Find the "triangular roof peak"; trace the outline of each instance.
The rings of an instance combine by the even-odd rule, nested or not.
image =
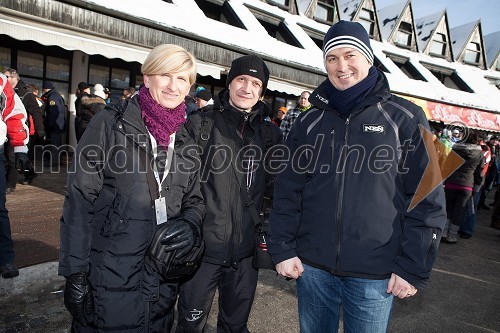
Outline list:
[[[420,52],[427,54],[432,54],[433,56],[442,57],[451,62],[454,61],[451,45],[451,40],[449,30],[446,10],[442,10],[442,11],[419,18],[415,20],[415,25],[417,32],[417,40]]]
[[[450,29],[450,35],[452,43],[453,53],[456,61],[486,69],[486,59],[481,29],[481,24],[479,19]]]
[[[379,23],[383,40],[385,40],[398,46],[417,52],[418,50],[418,45],[416,39],[416,32],[414,23],[413,12],[410,0],[407,0],[402,2],[383,8],[378,11]]]
[[[498,70],[500,67],[500,30],[489,34],[483,37],[484,39],[485,48],[487,59],[488,69]]]
[[[337,0],[339,10],[338,11],[340,20],[352,21],[361,23],[365,28],[372,39],[379,41],[381,41],[380,33],[380,29],[378,23],[378,17],[375,5],[374,0]]]
[[[363,1],[364,0],[338,0],[339,12],[339,18],[342,20],[349,21],[353,21],[354,18],[357,12],[359,7]]]
[[[377,10],[382,41],[383,40],[387,42],[396,25],[399,20],[404,9],[407,4],[407,1],[403,1]]]
[[[318,6],[317,0],[295,0],[296,7],[296,11],[301,14],[311,19],[316,20],[316,13]],[[319,20],[320,23],[328,24],[328,25],[339,21],[339,15],[336,0],[332,0],[333,14],[332,21],[327,21]]]

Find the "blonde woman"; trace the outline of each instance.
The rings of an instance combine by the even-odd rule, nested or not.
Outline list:
[[[144,85],[137,95],[106,112],[99,112],[93,117],[78,146],[69,176],[61,226],[61,242],[59,274],[66,277],[64,303],[73,317],[72,331],[79,332],[111,331],[116,332],[164,332],[170,330],[173,320],[173,309],[177,294],[177,280],[166,280],[162,274],[145,260],[152,240],[161,232],[160,242],[163,250],[175,252],[176,258],[181,257],[202,241],[200,235],[201,222],[204,216],[204,206],[198,180],[199,175],[196,166],[197,155],[191,151],[188,155],[183,148],[192,143],[184,127],[185,117],[184,100],[196,78],[195,59],[191,54],[179,46],[166,44],[158,46],[152,50],[142,66]]]

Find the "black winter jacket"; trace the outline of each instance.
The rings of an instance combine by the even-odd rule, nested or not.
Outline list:
[[[146,150],[148,158],[152,158],[151,143],[149,135],[142,119],[137,97],[133,97],[118,107],[97,113],[93,118],[79,144],[68,177],[67,190],[61,222],[61,242],[59,274],[65,276],[80,272],[88,273],[93,293],[95,308],[93,324],[104,330],[126,332],[162,332],[166,330],[166,322],[176,301],[176,284],[162,282],[159,275],[144,263],[146,250],[157,228],[153,200],[151,196],[143,162],[139,158],[138,149]],[[199,183],[199,158],[194,150],[188,151],[184,149],[193,143],[184,126],[176,133],[173,160],[168,176],[162,185],[161,192],[166,199],[168,218],[183,218],[199,228],[204,215],[204,205]]]
[[[464,143],[459,142],[453,145],[452,150],[464,159],[464,163],[447,178],[446,182],[452,183],[465,186],[473,187],[475,192],[479,191],[483,180],[482,171],[485,165],[485,158],[481,146],[476,144]],[[447,169],[446,162],[445,163],[445,169]]]
[[[92,94],[88,94],[84,93],[81,97],[79,101],[79,119],[76,130],[76,136],[78,141],[79,141],[86,129],[91,120],[96,113],[102,110],[106,107],[106,103],[104,99],[98,96]]]
[[[15,91],[20,98],[21,98],[27,112],[32,118],[34,124],[35,132],[39,137],[44,137],[45,133],[43,121],[43,109],[39,106],[35,95],[27,88],[25,83],[21,80],[19,80],[15,87]]]
[[[192,137],[200,144],[201,138],[202,123],[207,116],[212,124],[202,157],[202,191],[205,199],[206,209],[206,217],[203,223],[203,237],[206,247],[203,261],[224,266],[237,266],[240,260],[252,256],[254,252],[254,237],[255,225],[242,197],[242,191],[235,175],[234,169],[228,156],[235,157],[238,152],[242,152],[250,146],[259,147],[261,151],[265,151],[266,145],[263,138],[262,131],[262,126],[269,126],[273,145],[279,142],[281,135],[278,128],[265,119],[268,113],[268,109],[265,103],[259,101],[250,114],[232,108],[228,103],[229,94],[228,90],[223,90],[219,95],[219,99],[214,106],[213,110],[192,115],[187,126]],[[256,169],[250,180],[251,185],[249,190],[258,212],[262,209],[263,198],[266,185],[266,174],[262,165],[261,157],[254,161]],[[243,176],[240,169],[237,174],[246,181],[251,178]],[[241,166],[240,158],[236,165]]]
[[[292,157],[283,172],[279,174],[275,183],[274,206],[270,216],[270,232],[268,238],[268,248],[275,264],[297,256],[305,263],[336,275],[376,279],[386,279],[395,273],[419,289],[425,288],[436,255],[441,232],[446,220],[444,193],[442,186],[438,186],[428,194],[412,210],[410,206],[429,161],[420,129],[429,129],[424,113],[421,108],[404,99],[390,94],[387,80],[381,72],[374,88],[353,110],[348,118],[339,115],[328,102],[323,83],[308,98],[315,107],[297,117],[286,142]],[[440,175],[436,157],[431,169]],[[431,154],[436,154],[431,142]]]

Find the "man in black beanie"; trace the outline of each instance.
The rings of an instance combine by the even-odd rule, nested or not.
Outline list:
[[[212,110],[193,115],[187,125],[190,134],[203,150],[202,156],[202,191],[205,197],[206,217],[203,223],[203,238],[206,244],[205,254],[200,267],[192,277],[181,285],[178,304],[179,319],[176,332],[203,332],[210,310],[216,289],[219,293],[219,310],[217,326],[218,332],[248,332],[247,325],[257,283],[258,270],[253,267],[252,262],[255,249],[255,222],[252,216],[252,211],[256,214],[262,210],[264,193],[266,189],[267,181],[271,181],[272,175],[267,174],[264,164],[264,156],[269,148],[280,141],[280,130],[265,118],[270,114],[268,107],[261,99],[266,89],[269,77],[269,71],[262,59],[253,55],[239,57],[233,61],[227,79],[227,88],[220,92]]]
[[[373,66],[374,57],[367,32],[360,23],[341,21],[332,26],[326,34],[323,43],[323,56],[328,77],[308,98],[313,106],[308,112],[300,114],[285,141],[292,157],[307,147],[313,147],[314,166],[308,154],[303,154],[296,163],[289,162],[275,182],[274,203],[270,218],[270,231],[268,237],[268,249],[280,275],[297,280],[298,309],[301,332],[338,332],[341,307],[345,332],[380,333],[387,331],[394,296],[402,299],[410,297],[427,286],[446,218],[443,188],[439,185],[418,187],[425,174],[439,174],[438,158],[432,144],[432,134],[428,134],[430,151],[425,150],[424,133],[429,130],[428,122],[422,109],[409,101],[391,94],[386,76]]]

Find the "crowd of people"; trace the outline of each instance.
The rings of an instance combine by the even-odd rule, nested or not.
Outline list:
[[[488,194],[498,182],[499,178],[500,150],[500,143],[496,135],[485,135],[466,127],[448,129],[442,124],[432,124],[432,131],[434,135],[436,151],[443,174],[450,171],[454,171],[446,176],[444,183],[446,197],[447,219],[441,240],[449,244],[457,244],[457,237],[468,239],[472,236],[475,229],[477,211],[481,209],[489,211],[493,209],[497,201],[495,196],[495,202],[489,207],[485,201]],[[454,160],[447,158],[452,151],[463,159],[463,164],[455,169]],[[491,226],[498,229],[498,225],[495,226],[494,220],[500,217],[496,212],[492,216],[493,220]]]
[[[232,60],[225,87],[215,96],[207,89],[199,86],[192,97],[189,93],[196,80],[196,58],[182,47],[168,43],[153,48],[142,65],[143,83],[139,89],[126,88],[119,103],[108,104],[109,91],[101,85],[78,84],[75,127],[78,143],[73,159],[60,225],[59,275],[65,276],[64,303],[73,318],[71,332],[169,332],[174,325],[174,308],[177,304],[176,332],[204,332],[214,297],[218,291],[217,332],[248,332],[247,324],[256,291],[258,272],[255,262],[255,232],[266,198],[272,201],[264,243],[279,276],[296,280],[300,328],[302,332],[337,332],[342,312],[345,332],[387,332],[394,298],[406,299],[426,288],[441,239],[450,244],[457,243],[457,235],[470,239],[474,229],[475,209],[489,209],[483,200],[498,179],[496,160],[498,141],[495,136],[482,143],[476,132],[451,131],[434,126],[436,150],[427,151],[421,128],[431,130],[422,108],[391,93],[384,73],[373,66],[374,58],[368,34],[360,23],[341,21],[330,27],[323,40],[323,59],[328,77],[312,92],[302,91],[295,108],[279,107],[275,116],[263,99],[270,78],[269,68],[259,56],[247,55]],[[13,155],[23,163],[28,183],[33,180],[28,155],[28,137],[49,138],[54,150],[61,144],[66,120],[60,110],[65,103],[52,82],[46,81],[40,101],[34,93],[27,94],[35,130],[31,134],[22,109],[1,109],[4,121]],[[2,228],[1,274],[5,279],[19,274],[13,263],[12,243],[5,202],[4,180],[0,180],[0,216]],[[423,175],[449,169],[451,150],[466,161],[440,185],[415,202]],[[8,85],[12,70],[0,75],[1,91],[8,101],[22,101]],[[25,129],[13,136],[9,126]],[[4,154],[0,154],[0,170],[2,174]],[[4,112],[16,114],[7,121]]]

